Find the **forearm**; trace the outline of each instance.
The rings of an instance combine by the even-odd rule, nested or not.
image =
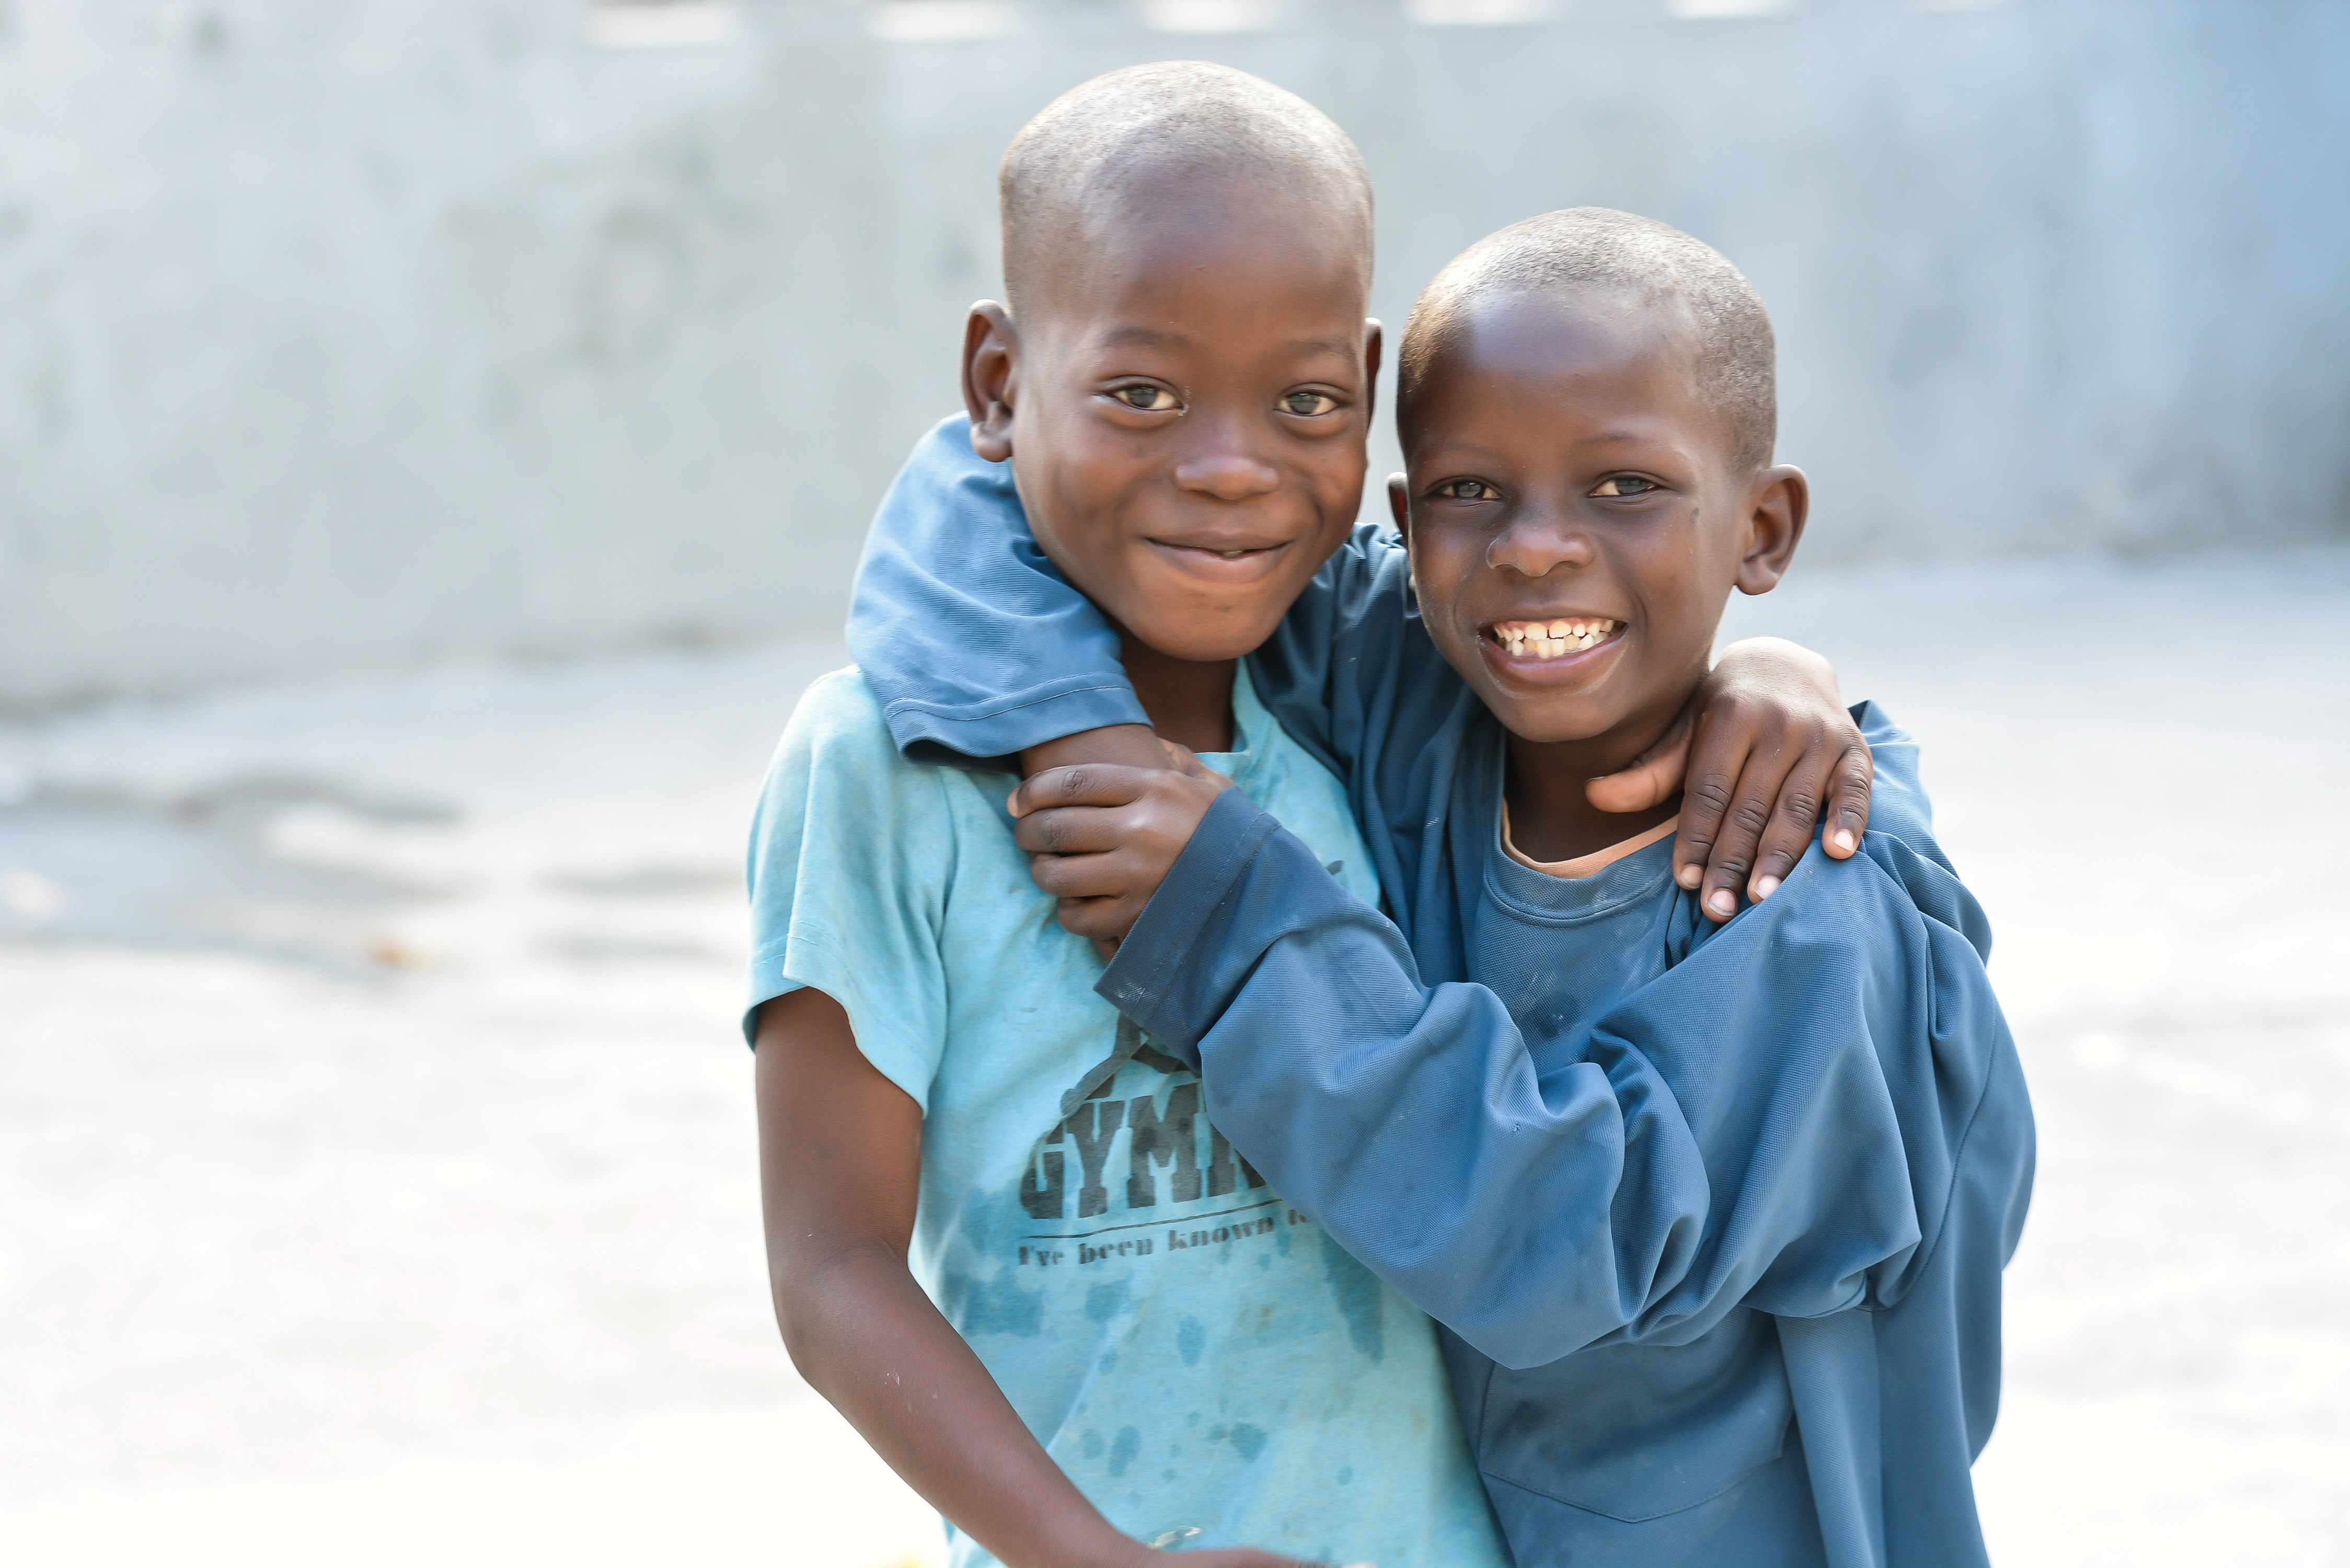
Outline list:
[[[1098,987],[1167,1048],[1199,1063],[1213,1122],[1284,1196],[1407,1296],[1487,1355],[1513,1367],[1539,1365],[1609,1336],[1672,1340],[1700,1334],[1759,1290],[1768,1310],[1796,1316],[1851,1305],[1881,1266],[1908,1258],[1947,1183],[1939,1149],[1975,1083],[1922,1061],[1922,998],[1945,995],[1956,1056],[1989,1027],[1933,979],[1926,934],[1874,865],[1835,869],[1846,896],[1818,898],[1807,871],[1802,898],[1755,915],[1547,1048],[1542,1069],[1501,998],[1476,984],[1425,985],[1394,927],[1335,885],[1296,840],[1233,791],[1217,801]]]
[[[1045,1453],[975,1355],[913,1280],[906,1261],[919,1201],[921,1108],[862,1057],[844,1009],[823,992],[801,989],[762,1007],[755,1057],[764,1218],[775,1310],[788,1352],[806,1380],[835,1405],[910,1485],[1011,1568],[1122,1568],[1148,1553],[1110,1527]]]
[[[776,1314],[793,1361],[807,1382],[838,1409],[895,1471],[944,1515],[1011,1568],[1103,1568],[1146,1560],[1149,1552],[1109,1525],[1038,1443],[971,1349],[886,1246],[848,1245],[823,1258],[789,1259],[778,1273]]]
[[[1481,985],[1426,986],[1394,926],[1337,886],[1299,842],[1234,792],[1220,799],[1097,988],[1167,1048],[1200,1064],[1213,1122],[1286,1199],[1413,1302],[1505,1365],[1538,1366],[1622,1328],[1692,1262],[1709,1200],[1703,1168],[1669,1095],[1586,1061],[1544,1078],[1501,999]],[[1637,1078],[1640,1063],[1615,1064]]]

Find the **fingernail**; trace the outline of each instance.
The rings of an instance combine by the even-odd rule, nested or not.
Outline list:
[[[1735,898],[1729,889],[1719,889],[1708,898],[1707,902],[1709,908],[1719,913],[1727,914],[1733,912],[1736,906]]]
[[[1767,875],[1758,879],[1754,890],[1754,896],[1757,900],[1769,898],[1782,884],[1780,877]]]
[[[1676,873],[1676,879],[1682,888],[1694,889],[1701,879],[1701,867],[1692,865],[1680,867]]]
[[[1839,829],[1833,835],[1833,840],[1836,846],[1848,853],[1856,847],[1856,836],[1850,829]]]

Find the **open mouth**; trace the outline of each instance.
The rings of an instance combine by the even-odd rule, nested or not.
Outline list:
[[[1487,628],[1486,634],[1501,650],[1513,659],[1557,659],[1599,646],[1620,633],[1625,622],[1596,618],[1574,618],[1544,621],[1503,621]]]

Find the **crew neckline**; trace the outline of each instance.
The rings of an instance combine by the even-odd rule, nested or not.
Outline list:
[[[1501,801],[1500,844],[1506,855],[1517,863],[1543,875],[1564,880],[1584,879],[1677,832],[1679,814],[1638,835],[1580,857],[1555,862],[1539,862],[1521,851],[1513,842],[1507,798]]]
[[[1205,765],[1232,777],[1237,768],[1247,767],[1263,749],[1264,729],[1274,721],[1256,693],[1244,659],[1236,667],[1232,700],[1233,724],[1233,743],[1232,751],[1195,753]]]

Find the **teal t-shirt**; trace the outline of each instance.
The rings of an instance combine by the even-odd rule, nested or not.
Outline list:
[[[925,1132],[911,1269],[1051,1455],[1114,1524],[1145,1542],[1170,1546],[1253,1545],[1322,1561],[1393,1568],[1503,1568],[1507,1561],[1464,1444],[1430,1323],[1274,1193],[1205,1119],[1198,1077],[1156,1050],[1091,989],[1102,968],[1090,944],[1061,929],[1011,834],[1008,776],[903,761],[863,680],[851,669],[823,678],[801,700],[772,766],[754,822],[748,868],[754,924],[750,1005],[810,985],[843,1004],[865,1056],[923,1107]],[[1278,729],[1242,672],[1234,692],[1236,751],[1206,758],[1305,841],[1349,889],[1368,900],[1377,888],[1339,783]],[[957,1568],[995,1560],[949,1526]]]

